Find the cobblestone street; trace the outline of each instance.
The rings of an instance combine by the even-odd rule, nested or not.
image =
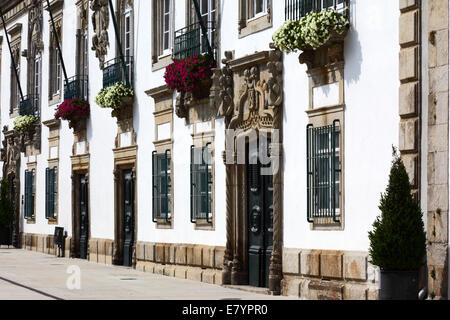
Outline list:
[[[276,297],[217,286],[193,281],[167,277],[142,272],[129,268],[114,266],[107,266],[76,259],[58,258],[40,253],[22,250],[10,249],[0,249],[0,300],[45,300],[52,299],[75,300],[110,300],[114,299],[123,300],[212,300],[238,300],[292,299],[285,297]],[[69,279],[69,286],[77,284],[70,281],[76,274],[76,270],[80,270],[80,289],[69,289],[67,284]]]

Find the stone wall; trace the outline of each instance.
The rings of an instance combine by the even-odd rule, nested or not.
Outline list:
[[[21,237],[22,249],[58,256],[57,246],[54,245],[54,235],[43,235],[23,233],[22,232]],[[66,258],[70,257],[70,247],[72,239],[69,236],[65,241],[65,251],[64,253]]]
[[[138,242],[136,246],[136,269],[142,271],[173,277],[203,282],[213,284],[222,285],[222,271],[225,248],[199,245],[173,244]]]
[[[428,91],[428,98],[429,104],[428,109],[428,130],[427,134],[428,144],[428,166],[427,170],[428,180],[427,236],[428,246],[427,252],[428,272],[428,294],[442,300],[447,298],[448,278],[448,241],[449,183],[448,179],[449,157],[449,59],[448,51],[449,47],[449,0],[428,0],[428,27],[428,72],[429,76]]]
[[[306,300],[378,300],[378,292],[379,274],[378,269],[368,262],[368,253],[364,252],[336,251],[318,250],[288,249],[283,249],[283,268],[282,295],[297,296]]]

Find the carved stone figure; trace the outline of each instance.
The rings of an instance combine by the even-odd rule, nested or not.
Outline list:
[[[109,25],[109,17],[108,0],[91,0],[91,4],[90,7],[93,12],[92,17],[92,21],[93,27],[95,34],[92,39],[92,50],[96,52],[96,56],[99,60],[100,69],[102,69],[105,61],[105,57],[107,54],[107,49],[109,45],[108,29]]]

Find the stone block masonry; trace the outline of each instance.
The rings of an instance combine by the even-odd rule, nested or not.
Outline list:
[[[428,293],[439,299],[448,299],[448,238],[449,186],[448,176],[449,160],[449,73],[449,0],[429,0],[427,16],[428,20],[427,30],[428,34],[428,62],[428,73],[429,77],[428,90],[428,127],[427,138],[428,142],[427,165],[427,175],[428,179],[427,192],[427,255],[428,277]]]
[[[378,300],[378,285],[379,283],[378,270],[368,262],[368,252],[362,252],[290,249],[285,248],[283,251],[283,269],[282,294],[289,296],[297,296],[303,299],[310,300]]]

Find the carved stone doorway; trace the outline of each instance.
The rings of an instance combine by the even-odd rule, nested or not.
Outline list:
[[[254,141],[260,141],[261,137],[265,137],[265,141],[271,141],[266,145],[270,151],[271,173],[271,191],[272,201],[267,201],[270,208],[267,212],[268,219],[265,224],[273,235],[271,240],[267,241],[268,232],[263,240],[268,242],[261,248],[267,251],[257,259],[266,259],[258,265],[258,278],[263,272],[266,279],[267,264],[269,269],[268,281],[264,278],[264,286],[268,286],[272,294],[281,294],[282,264],[282,180],[283,174],[282,165],[283,161],[282,150],[283,79],[282,75],[283,67],[281,51],[275,50],[259,52],[234,60],[231,52],[225,52],[224,66],[214,85],[220,88],[220,97],[219,116],[225,116],[226,134],[225,152],[223,156],[226,167],[226,222],[227,240],[223,270],[223,284],[246,285],[251,283],[249,276],[253,276],[249,260],[249,232],[251,232],[249,222],[249,209],[248,176],[251,170],[247,170],[247,154],[245,145],[247,140],[250,144]]]

